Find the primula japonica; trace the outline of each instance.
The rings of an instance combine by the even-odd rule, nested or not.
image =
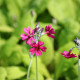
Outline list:
[[[46,26],[45,28],[45,32],[43,32],[44,28],[40,28],[39,25],[39,23],[36,23],[38,24],[34,27],[36,28],[31,31],[31,28],[30,27],[24,28],[24,32],[27,34],[21,34],[21,37],[23,41],[26,41],[26,44],[32,47],[31,48],[29,51],[30,56],[32,56],[36,53],[37,59],[36,57],[37,71],[37,75],[36,73],[37,77],[36,79],[38,80],[38,56],[41,56],[42,54],[42,52],[46,52],[46,48],[47,49],[44,45],[43,47],[44,43],[44,42],[39,41],[40,37],[47,34],[48,37],[54,38],[54,33],[55,35],[54,27],[53,29],[51,25]],[[32,61],[32,57],[31,57],[31,61],[29,66],[28,71],[27,79],[29,79],[29,75],[31,63]]]

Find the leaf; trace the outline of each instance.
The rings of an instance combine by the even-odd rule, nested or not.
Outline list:
[[[26,69],[24,67],[12,66],[11,67],[7,67],[6,69],[7,73],[7,78],[10,79],[19,79],[24,76],[26,75]]]
[[[72,79],[77,80],[79,79],[75,79],[78,77],[78,65],[76,66],[76,65],[70,68],[65,72],[65,77],[66,75],[68,79],[71,80]],[[70,74],[70,75],[69,76],[69,74]]]
[[[15,30],[13,28],[7,25],[0,25],[0,32],[13,32]]]
[[[38,70],[41,75],[47,77],[45,78],[50,78],[50,75],[46,67],[42,62],[40,58],[38,56]],[[36,62],[35,64],[36,60],[36,57],[33,57],[31,67],[31,72],[35,74],[36,68]]]
[[[73,20],[67,20],[67,21],[63,21],[62,23],[63,23],[64,26],[64,29],[61,31],[61,33],[59,33],[61,35],[59,36],[59,47],[62,46],[66,43],[72,40],[75,38],[75,36],[77,36],[77,34],[79,33],[79,27],[80,27],[80,24],[77,22]],[[65,37],[65,38],[64,37]],[[64,38],[64,39],[63,39]]]
[[[7,6],[8,12],[9,12],[8,15],[11,19],[16,16],[19,20],[20,14],[20,12],[16,4],[15,0],[14,1],[12,0],[6,0],[5,2]]]
[[[49,0],[33,0],[35,1],[32,0],[29,6],[29,9],[33,9],[39,14],[45,10],[48,4]]]
[[[6,16],[3,14],[2,10],[0,10],[0,25],[3,24],[7,24]],[[2,0],[0,0],[0,1],[1,1]]]
[[[34,73],[33,72],[30,76],[29,80],[36,80],[36,74]],[[39,78],[38,76],[39,80],[44,80],[44,78],[39,72]]]
[[[13,51],[9,58],[8,59],[8,64],[11,65],[17,65],[21,63],[22,61],[22,56],[23,52],[22,51],[22,47],[20,45],[16,45],[16,46]]]
[[[0,0],[0,6],[2,6],[3,2],[3,0]]]
[[[72,0],[51,0],[48,5],[48,10],[51,15],[59,20],[59,21],[62,20],[70,18],[71,19],[75,19],[75,10]]]
[[[4,67],[0,67],[0,80],[5,80],[7,75],[6,71]]]
[[[51,64],[50,63],[54,57],[53,53],[54,55],[54,52],[53,43],[47,35],[43,35],[40,39],[43,43],[44,41],[44,46],[47,48],[45,53],[44,51],[40,57],[45,65]],[[46,40],[45,41],[45,39],[46,39]]]
[[[9,57],[11,55],[14,48],[17,43],[18,40],[17,39],[15,36],[13,36],[7,41],[6,42],[4,46],[3,46],[1,50],[1,55],[4,57],[2,58]]]

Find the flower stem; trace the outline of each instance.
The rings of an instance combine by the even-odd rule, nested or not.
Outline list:
[[[38,80],[38,56],[36,56],[36,80]]]
[[[78,70],[79,68],[78,72],[79,70],[79,74],[78,77],[79,75],[79,80],[80,80],[80,60],[79,58],[78,65]],[[79,53],[80,55],[80,51],[79,49]]]
[[[29,80],[29,76],[31,64],[32,62],[32,56],[30,62],[28,69],[27,80]]]

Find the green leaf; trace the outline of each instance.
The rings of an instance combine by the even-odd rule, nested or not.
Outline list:
[[[38,56],[38,70],[41,75],[47,77],[45,78],[50,78],[50,75],[46,67],[42,62],[40,58]],[[31,72],[35,74],[36,72],[35,73],[36,69],[36,57],[33,57],[31,67]]]
[[[0,32],[13,32],[15,30],[13,28],[7,25],[0,25]]]
[[[2,10],[0,10],[0,25],[3,24],[7,24],[6,16],[3,14]],[[1,1],[2,0],[0,0],[0,1]]]
[[[26,69],[24,67],[12,66],[11,67],[7,67],[6,69],[7,73],[7,78],[10,79],[19,79],[24,76],[26,75]]]
[[[3,0],[0,0],[0,7],[3,3]]]
[[[8,15],[11,19],[16,16],[17,18],[18,20],[20,16],[20,12],[16,4],[15,0],[14,1],[12,0],[5,0],[7,7],[9,13],[8,14]]]
[[[29,80],[36,80],[36,73],[32,73],[30,76]],[[44,78],[39,72],[39,78],[38,76],[39,80],[44,80]]]
[[[13,51],[11,55],[8,59],[9,66],[10,65],[17,65],[21,63],[22,61],[22,56],[23,52],[22,51],[22,47],[20,45],[16,45],[16,46]]]
[[[43,35],[40,39],[43,43],[44,41],[44,46],[47,47],[46,52],[43,52],[41,56],[39,57],[42,59],[43,63],[47,65],[50,64],[50,63],[52,60],[54,56],[54,54],[53,56],[54,52],[53,43],[47,35]]]
[[[49,0],[33,0],[35,1],[32,0],[29,6],[29,9],[35,9],[35,11],[39,14],[45,10],[48,4]]]
[[[65,76],[68,76],[65,78],[68,78],[68,80],[74,79],[72,80],[79,80],[75,78],[79,77],[78,76],[78,65],[76,65],[70,68],[65,72]]]
[[[6,71],[4,67],[0,67],[0,80],[5,80],[7,75]]]
[[[52,16],[58,19],[58,20],[62,20],[70,18],[73,19],[75,19],[75,10],[72,0],[51,0],[48,6],[48,10]]]
[[[2,58],[9,57],[11,55],[14,48],[17,43],[18,39],[14,36],[13,36],[8,40],[7,40],[5,44],[2,48],[1,51],[1,55],[4,57]]]
[[[66,43],[72,40],[75,38],[75,36],[77,36],[78,33],[79,33],[79,27],[80,27],[80,24],[77,22],[73,20],[70,19],[70,20],[64,21],[62,22],[64,26],[64,29],[61,31],[61,33],[59,33],[61,35],[59,36],[59,47],[62,46]],[[65,37],[65,38],[64,38]],[[64,38],[64,39],[63,38]]]

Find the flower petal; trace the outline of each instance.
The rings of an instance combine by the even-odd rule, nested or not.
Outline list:
[[[34,37],[31,37],[31,38],[33,41],[34,43],[35,41]]]
[[[54,28],[53,27],[50,31],[50,34],[55,34]]]
[[[50,30],[52,26],[53,25],[48,25],[48,30]]]
[[[40,49],[44,52],[45,52],[47,48],[43,46],[44,47],[40,47]]]
[[[26,41],[26,44],[31,45],[32,43],[32,42],[31,38],[27,38],[29,39]]]
[[[46,25],[45,30],[46,31],[48,31],[48,27]]]
[[[36,51],[36,56],[42,55],[42,52],[39,50]]]
[[[30,32],[31,28],[29,27],[25,28],[24,27],[24,32],[28,34],[26,35],[30,35]]]
[[[34,48],[32,48],[28,51],[31,52],[32,56],[34,54],[36,49]]]
[[[55,36],[50,34],[47,34],[48,37],[55,38]]]
[[[80,53],[78,56],[80,60]]]
[[[21,34],[20,37],[22,37],[22,40],[25,40],[29,37],[27,35],[23,34]]]
[[[40,41],[39,41],[38,44],[40,46],[41,46],[45,43]]]

